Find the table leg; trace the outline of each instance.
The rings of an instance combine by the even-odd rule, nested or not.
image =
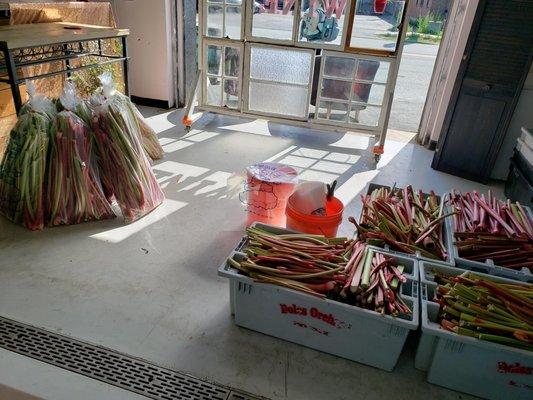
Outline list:
[[[121,37],[122,43],[122,55],[124,58],[123,65],[124,85],[125,91],[125,95],[128,96],[130,95],[129,88],[129,81],[128,64],[129,64],[127,48],[127,39],[126,35]]]
[[[12,52],[8,49],[3,49],[4,57],[5,62],[10,84],[12,95],[14,102],[17,115],[22,107],[22,103],[16,67],[12,56]]]
[[[67,72],[66,71],[67,77],[68,78],[72,77],[71,76],[70,65],[70,61],[67,57],[65,60],[65,64]],[[67,44],[63,44],[62,47],[66,57],[67,56],[69,55],[68,45]]]

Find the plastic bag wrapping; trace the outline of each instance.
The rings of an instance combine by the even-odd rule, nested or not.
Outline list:
[[[164,154],[162,147],[160,144],[155,132],[146,122],[144,118],[138,109],[131,101],[129,97],[124,95],[115,89],[111,74],[109,72],[105,72],[100,76],[101,84],[102,82],[101,94],[106,98],[110,98],[115,97],[124,103],[124,106],[130,108],[135,117],[142,142],[143,149],[152,160],[158,160],[163,158]]]
[[[102,77],[102,95],[92,95],[91,105],[94,109],[93,124],[99,164],[102,174],[102,180],[107,196],[114,196],[127,223],[132,222],[145,215],[161,204],[164,199],[163,193],[150,167],[150,163],[144,151],[140,138],[139,127],[132,108],[127,106],[120,96],[114,96],[115,91],[107,77]]]
[[[36,94],[33,85],[28,85],[29,100],[23,107],[16,124],[11,132],[9,141],[0,165],[0,213],[10,220],[33,230],[41,230],[44,226],[44,188],[46,164],[51,126],[55,109],[52,102],[42,94]]]
[[[142,141],[143,147],[145,151],[152,160],[158,160],[163,158],[164,152],[155,132],[146,122],[144,118],[136,106],[132,103],[128,97],[123,96],[131,106],[138,122],[141,134]]]
[[[58,113],[53,123],[50,144],[50,153],[48,169],[46,211],[50,226],[75,224],[87,221],[113,218],[116,216],[106,198],[103,190],[93,152],[89,127],[84,120],[74,113],[82,103],[78,97],[73,84],[67,81],[60,99],[64,110]]]
[[[56,107],[53,101],[45,95],[41,93],[37,93],[34,83],[29,80],[26,84],[26,90],[28,94],[29,99],[21,108],[18,115],[19,118],[23,115],[29,112],[36,112],[40,113],[45,114],[51,118],[54,118],[57,113]]]
[[[285,210],[288,198],[292,194],[296,184],[298,183],[298,172],[293,168],[284,164],[274,163],[259,163],[246,168],[246,175],[243,181],[243,189],[239,194],[239,198],[241,202],[245,207],[248,214],[247,223],[247,227],[254,222],[260,222],[277,226],[285,226]]]

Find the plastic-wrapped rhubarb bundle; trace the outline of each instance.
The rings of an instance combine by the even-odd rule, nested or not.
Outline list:
[[[28,84],[29,101],[25,104],[10,135],[10,139],[0,166],[0,213],[15,223],[23,225],[32,230],[42,229],[44,225],[44,198],[43,194],[46,164],[50,132],[54,110],[55,109],[50,99],[40,94],[36,95],[32,85]]]
[[[134,120],[141,138],[142,147],[150,159],[155,160],[163,159],[164,153],[162,147],[160,144],[155,131],[147,124],[142,115],[135,105],[131,101],[129,97],[124,95],[113,88],[113,91],[109,91],[108,96],[112,96],[116,102],[122,102],[124,107],[130,109],[130,111],[134,116]],[[106,72],[101,75],[100,78],[102,85],[97,94],[102,94],[103,90],[103,87],[113,87],[112,78],[110,73]]]
[[[84,121],[73,112],[80,103],[72,83],[67,82],[60,99],[64,110],[58,113],[53,124],[50,145],[50,157],[48,175],[46,210],[50,226],[75,224],[87,221],[114,218],[115,215],[105,196],[99,177],[98,172],[92,151],[92,143],[89,128]]]
[[[92,97],[95,114],[93,121],[93,128],[95,135],[103,183],[108,197],[114,196],[127,223],[134,221],[150,212],[163,202],[164,196],[158,183],[150,167],[150,163],[143,149],[140,137],[138,125],[133,109],[126,104],[117,93],[109,76],[105,74],[101,75],[102,86],[102,95]]]
[[[139,126],[143,147],[148,156],[153,160],[158,160],[163,158],[164,154],[161,144],[160,144],[155,132],[146,122],[144,118],[140,112],[127,96],[124,96],[118,92],[117,92],[124,100],[127,106],[132,108],[134,114],[137,120]]]

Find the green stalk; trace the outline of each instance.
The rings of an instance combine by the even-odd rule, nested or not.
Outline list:
[[[367,252],[363,266],[363,271],[362,273],[360,286],[363,290],[367,288],[369,284],[370,275],[373,257],[374,253],[372,249],[367,249]]]

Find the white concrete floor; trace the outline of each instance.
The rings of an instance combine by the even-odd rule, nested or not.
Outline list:
[[[429,169],[433,153],[411,142],[412,135],[391,132],[384,155],[376,168],[370,151],[373,140],[366,136],[326,132],[316,132],[259,121],[208,115],[189,135],[181,129],[179,113],[144,108],[149,122],[157,131],[166,151],[166,158],[153,166],[168,199],[159,209],[138,222],[125,226],[120,219],[31,232],[0,218],[0,315],[89,341],[203,378],[273,399],[382,399],[390,396],[398,400],[424,398],[455,399],[469,397],[426,383],[423,373],[413,368],[415,337],[410,340],[395,371],[389,373],[302,347],[235,326],[230,315],[227,281],[217,276],[217,268],[242,235],[243,211],[239,201],[225,197],[227,178],[253,163],[265,160],[288,162],[300,166],[305,179],[339,179],[338,195],[347,203],[345,216],[359,214],[358,196],[369,182],[403,185],[410,183],[424,190],[434,189],[440,194],[452,188],[486,190],[484,186]],[[0,373],[0,383],[48,399],[72,399],[71,394],[60,385],[51,382],[49,368],[40,376],[38,367],[30,368],[29,363],[39,363],[25,359],[26,367],[20,367],[31,375]],[[1,352],[0,371],[7,371],[14,363],[12,353]],[[91,396],[87,385],[75,399],[108,397]],[[346,222],[340,233],[352,233]],[[124,396],[111,398],[139,398],[124,392]]]

